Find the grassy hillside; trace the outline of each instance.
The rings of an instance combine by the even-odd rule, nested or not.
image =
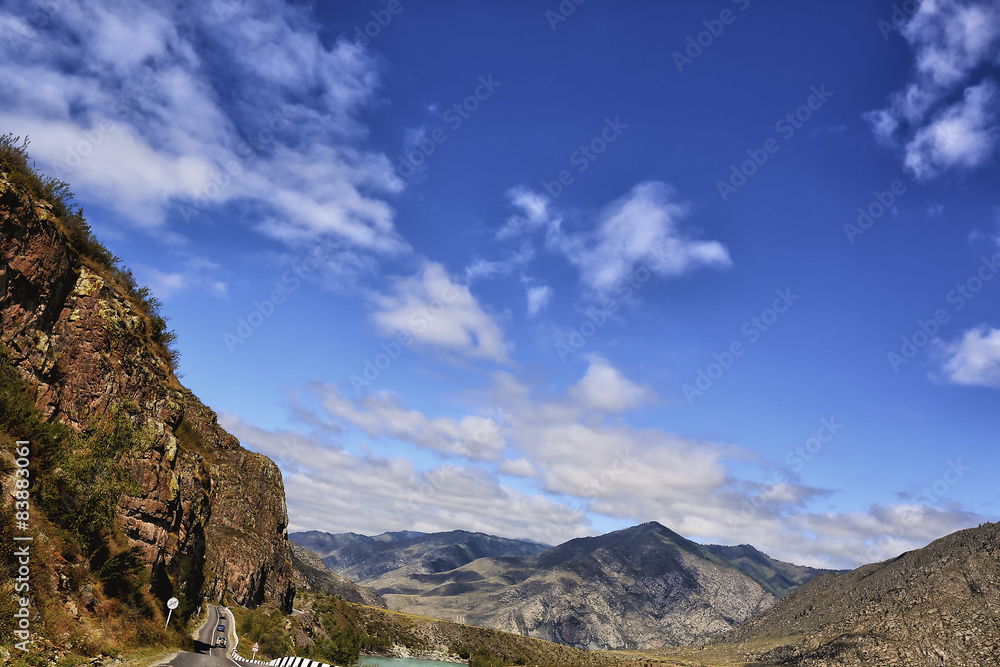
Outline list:
[[[335,574],[326,567],[318,555],[291,541],[292,560],[294,579],[297,590],[304,592],[308,590],[340,597],[346,601],[383,608],[387,607],[385,600],[371,589],[355,584],[348,579]]]

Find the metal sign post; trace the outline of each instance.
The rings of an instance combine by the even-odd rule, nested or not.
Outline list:
[[[165,630],[167,629],[173,610],[179,606],[179,601],[176,597],[172,597],[167,601],[168,615],[167,620],[165,626]]]
[[[259,643],[255,642],[252,648],[253,658],[254,659],[256,659],[256,653],[258,652],[259,648]]]

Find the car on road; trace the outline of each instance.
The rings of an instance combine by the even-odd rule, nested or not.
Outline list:
[[[219,636],[216,641],[216,646],[219,647],[225,648],[227,643],[226,638],[223,636]]]
[[[217,626],[217,631],[220,632],[225,632],[225,626],[221,624]]]

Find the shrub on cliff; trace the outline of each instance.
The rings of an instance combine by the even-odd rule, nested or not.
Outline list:
[[[32,542],[31,595],[41,618],[32,625],[32,635],[39,638],[32,653],[17,656],[11,665],[47,664],[55,639],[73,648],[66,661],[115,650],[102,645],[92,629],[99,625],[105,637],[115,638],[115,649],[155,645],[180,645],[185,639],[180,629],[163,630],[164,619],[149,592],[149,572],[137,551],[130,548],[116,520],[119,499],[133,484],[125,462],[146,444],[144,430],[135,426],[131,412],[138,408],[124,403],[79,434],[62,424],[48,420],[34,404],[34,395],[0,346],[0,478],[11,474],[15,439],[30,441],[30,524],[36,537],[45,536]],[[0,644],[9,645],[13,616],[8,602],[13,590],[10,566],[0,570]],[[11,490],[5,483],[0,501],[0,535],[13,534],[11,523]],[[92,614],[93,624],[81,624],[75,613]]]
[[[134,482],[124,464],[125,460],[147,447],[148,433],[135,425],[132,413],[138,408],[121,402],[105,417],[97,420],[79,435],[61,423],[47,421],[34,404],[34,394],[10,361],[5,351],[0,350],[0,432],[12,433],[31,443],[32,504],[44,511],[47,518],[70,532],[92,558],[101,558],[98,553],[117,532],[116,520],[118,504],[123,494],[134,490]],[[101,559],[94,567],[104,565]]]
[[[60,489],[61,503],[57,504],[50,501],[50,505],[65,527],[74,531],[88,547],[93,554],[115,530],[118,503],[125,493],[136,493],[137,489],[123,462],[146,448],[148,435],[136,427],[127,407],[116,406],[111,414],[83,432],[76,442],[73,451],[64,449],[51,485]]]
[[[8,181],[25,190],[37,199],[49,202],[52,206],[52,212],[62,223],[63,229],[73,246],[84,255],[93,259],[108,269],[115,269],[120,259],[111,253],[93,234],[83,215],[82,208],[75,204],[73,194],[65,181],[45,176],[39,173],[30,159],[27,148],[30,143],[27,137],[22,139],[9,133],[0,137],[0,168],[7,173]]]

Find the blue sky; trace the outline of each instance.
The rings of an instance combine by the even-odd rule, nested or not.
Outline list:
[[[1000,210],[996,163],[1000,12],[995,2],[947,0],[809,6],[793,2],[577,2],[434,3],[411,0],[319,4],[226,0],[134,6],[91,0],[70,5],[47,1],[2,9],[0,128],[28,137],[39,167],[70,182],[97,233],[162,299],[179,337],[183,378],[247,447],[274,457],[284,472],[292,530],[360,531],[469,529],[554,543],[654,519],[700,542],[750,543],[785,561],[842,567],[880,560],[999,515],[996,393],[1000,385]]]

